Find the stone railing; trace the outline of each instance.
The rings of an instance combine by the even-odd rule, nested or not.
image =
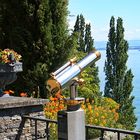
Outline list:
[[[33,135],[33,130],[34,124],[30,121],[23,122],[22,117],[24,115],[26,115],[34,117],[44,117],[43,110],[43,105],[49,101],[46,99],[36,99],[32,98],[16,97],[6,97],[4,98],[0,98],[0,139],[5,140],[32,140],[34,136]],[[40,133],[40,138],[42,134],[43,135],[44,132],[43,131],[45,131],[45,126],[42,125],[44,124],[40,124],[40,130],[43,130]]]

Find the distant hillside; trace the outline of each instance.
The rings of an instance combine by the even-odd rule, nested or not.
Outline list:
[[[140,49],[140,40],[128,40],[129,45],[129,49]],[[94,46],[96,49],[103,50],[106,48],[107,41],[95,41],[94,44]]]

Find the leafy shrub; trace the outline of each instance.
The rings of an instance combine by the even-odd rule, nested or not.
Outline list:
[[[119,109],[119,105],[114,101],[110,98],[104,98],[106,97],[100,99],[96,99],[99,101],[95,103],[94,100],[90,101],[88,100],[90,99],[86,99],[86,101],[81,104],[81,108],[85,111],[85,116],[86,124],[96,125],[100,126],[109,127],[118,127],[117,125],[117,121],[119,117],[117,110]],[[59,100],[58,98],[54,98],[50,97],[50,102],[45,105],[44,108],[44,113],[46,117],[46,118],[53,119],[57,120],[57,112],[60,110],[66,110],[66,105],[64,101],[65,100]],[[55,140],[57,137],[57,126],[53,124],[50,124],[50,139]],[[91,135],[95,134],[95,130],[91,130],[90,132],[90,136]],[[99,135],[99,133],[97,130],[96,134],[97,135],[93,137],[95,137]]]

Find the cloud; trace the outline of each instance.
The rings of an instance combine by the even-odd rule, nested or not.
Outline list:
[[[86,25],[87,24],[90,24],[93,23],[89,20],[85,20]]]
[[[85,23],[88,24],[90,23],[91,27],[91,32],[92,36],[95,41],[104,41],[105,40],[106,41],[107,40],[108,28],[106,27],[101,27],[103,28],[98,27],[94,27],[94,26],[90,20],[85,20]],[[74,28],[74,26],[76,21],[76,17],[71,17],[73,18],[69,18],[68,21],[68,28],[71,32]]]
[[[140,29],[135,29],[135,32],[139,32],[140,34]]]
[[[109,29],[106,25],[106,27],[103,27],[95,26],[93,30],[92,28],[92,35],[95,41],[107,41]]]
[[[75,21],[74,19],[68,21],[68,26],[69,30],[70,30],[74,29]]]
[[[91,32],[92,36],[95,41],[107,41],[108,39],[109,28],[110,27],[106,26],[101,27],[97,25],[95,27],[90,20],[85,20],[85,23],[88,24],[90,23],[91,25]],[[127,41],[128,40],[140,39],[140,28],[135,29],[131,29],[125,28],[124,37]],[[77,16],[73,17],[68,20],[69,30],[73,30],[74,28],[74,26],[76,21],[76,17]]]

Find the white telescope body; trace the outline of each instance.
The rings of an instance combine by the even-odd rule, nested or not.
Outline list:
[[[56,71],[50,75],[52,76],[47,82],[47,88],[50,92],[53,95],[60,91],[62,89],[63,89],[72,82],[73,78],[74,78],[82,72],[80,71],[82,71],[87,67],[91,65],[91,64],[99,59],[101,55],[100,56],[100,52],[96,51],[90,53],[80,61],[77,63],[69,61],[70,62],[68,62]]]

